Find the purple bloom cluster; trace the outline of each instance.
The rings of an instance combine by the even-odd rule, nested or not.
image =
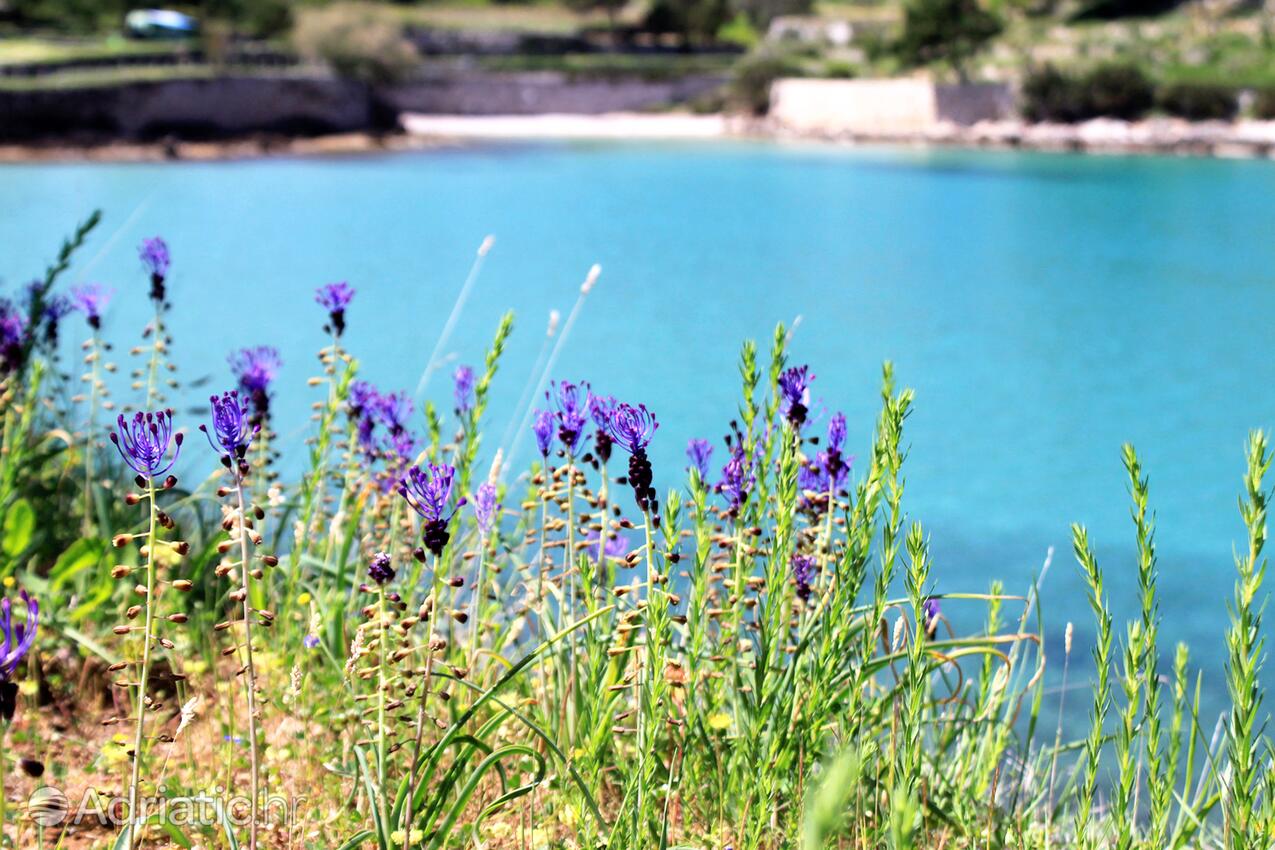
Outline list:
[[[208,439],[210,446],[221,455],[222,463],[229,469],[236,460],[241,474],[248,472],[245,457],[248,446],[259,430],[259,425],[252,425],[247,409],[240,403],[238,391],[231,391],[210,398],[212,409],[212,430],[202,423],[199,427]]]
[[[372,556],[368,571],[369,577],[377,584],[382,586],[393,580],[395,576],[395,572],[391,564],[391,559],[389,555],[383,552],[378,552]]]
[[[171,266],[170,252],[166,243],[161,237],[155,237],[144,239],[139,247],[139,257],[143,265],[150,274],[151,284],[150,297],[157,306],[162,305],[165,299],[165,282]]]
[[[742,436],[737,435],[735,440],[730,444],[731,456],[720,472],[722,477],[715,489],[724,496],[727,502],[728,513],[733,516],[737,514],[747,500],[756,480],[754,469],[761,452],[760,443],[751,455],[744,450]]]
[[[630,454],[628,469],[628,483],[632,487],[637,505],[642,512],[658,516],[659,510],[657,494],[653,486],[653,473],[646,449],[659,425],[656,417],[642,404],[635,406],[622,402],[614,405],[607,429],[613,441]]]
[[[478,527],[481,534],[486,535],[491,531],[496,517],[501,507],[497,501],[497,489],[495,484],[491,482],[485,482],[477,488],[473,496],[473,508]]]
[[[239,390],[247,397],[247,406],[251,411],[251,422],[258,427],[263,426],[269,414],[269,388],[282,364],[281,355],[276,348],[268,346],[245,347],[228,355],[228,362],[232,373],[237,381]]]
[[[475,402],[475,392],[476,378],[472,368],[462,364],[453,372],[454,392],[457,412],[463,415],[471,410]]]
[[[549,410],[538,410],[535,415],[532,425],[533,432],[537,442],[537,446],[543,458],[547,458],[552,444],[554,416]]]
[[[111,432],[109,436],[127,465],[142,478],[152,479],[169,471],[178,458],[183,440],[182,433],[172,433],[172,410],[161,410],[152,412],[138,412],[128,421],[122,413],[118,418],[116,430]],[[175,445],[171,458],[167,458],[169,448]]]
[[[941,606],[938,598],[931,596],[924,599],[921,606],[922,624],[928,637],[933,638],[936,632],[941,614]]]
[[[709,440],[700,438],[693,438],[688,441],[686,453],[692,468],[696,470],[701,481],[706,481],[710,473],[710,465],[713,452],[713,447]]]
[[[25,315],[6,299],[0,299],[0,373],[7,374],[15,372],[23,365],[28,337],[27,332],[28,323]]]
[[[406,392],[383,393],[366,381],[356,381],[351,385],[347,405],[349,414],[355,422],[357,444],[366,459],[385,458],[393,475],[389,483],[396,484],[402,470],[417,453],[416,439],[408,427],[414,408],[411,398]]]
[[[813,583],[819,571],[818,563],[813,557],[800,554],[794,554],[790,561],[793,577],[796,584],[796,594],[804,602],[810,598],[813,590]]]
[[[809,412],[810,400],[810,385],[816,376],[809,373],[808,366],[803,366],[788,368],[779,378],[780,403],[781,411],[797,430],[801,429]]]
[[[328,311],[330,324],[325,326],[325,330],[338,337],[345,332],[345,311],[355,295],[355,291],[345,280],[320,286],[316,291],[316,300],[324,309]]]
[[[101,318],[113,295],[113,290],[109,289],[98,283],[89,283],[72,289],[70,295],[73,306],[85,315],[86,321],[92,329],[97,330],[101,328]]]
[[[597,428],[595,432],[595,452],[599,460],[603,463],[609,462],[612,451],[613,441],[609,432],[610,421],[618,402],[613,396],[602,396],[590,394],[588,401],[589,414]]]
[[[412,466],[399,482],[399,493],[413,510],[424,520],[423,535],[424,548],[439,557],[450,538],[447,526],[456,510],[467,502],[463,496],[448,514],[447,507],[453,486],[455,470],[451,465],[428,463],[428,473],[419,466]]]
[[[551,391],[546,393],[546,397],[556,410],[554,415],[557,421],[557,435],[567,455],[572,457],[577,453],[587,420],[586,416],[589,408],[589,387],[587,383],[575,383],[563,381],[551,383]]]
[[[628,554],[630,546],[627,540],[616,533],[607,537],[602,545],[602,556],[609,560],[621,560]],[[597,554],[601,537],[597,532],[586,539],[586,552]]]
[[[826,448],[818,453],[814,460],[803,463],[799,473],[799,487],[804,491],[811,491],[818,494],[837,493],[843,489],[854,458],[843,454],[847,431],[846,417],[842,414],[838,413],[833,416],[829,424]]]
[[[16,707],[17,685],[11,680],[18,666],[33,646],[36,637],[39,619],[39,607],[37,601],[23,589],[19,594],[27,609],[26,623],[13,623],[12,601],[7,598],[0,600],[0,630],[3,634],[3,642],[0,646],[0,718],[7,722],[11,721]]]

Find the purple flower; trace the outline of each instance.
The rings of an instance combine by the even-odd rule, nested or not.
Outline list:
[[[814,558],[806,555],[794,554],[790,561],[793,577],[796,584],[796,594],[804,602],[808,600],[812,593],[812,584],[819,571],[818,563]]]
[[[279,350],[270,346],[256,346],[239,349],[228,356],[228,361],[231,371],[238,383],[240,390],[251,396],[267,391],[283,362]]]
[[[445,513],[453,485],[455,470],[452,466],[428,463],[428,473],[417,466],[411,467],[400,481],[399,492],[413,510],[424,520],[423,539],[425,547],[437,557],[441,554],[449,539],[447,525],[457,509],[467,501],[462,497],[450,513]]]
[[[613,442],[608,429],[612,414],[617,404],[617,400],[612,396],[601,396],[590,394],[587,405],[590,416],[597,427],[595,433],[595,451],[600,461],[604,464],[608,462],[611,455]]]
[[[809,411],[810,397],[809,388],[815,376],[809,373],[808,366],[791,367],[781,375],[778,382],[781,395],[781,411],[798,430],[802,427]]]
[[[316,301],[329,312],[330,325],[324,328],[339,338],[345,331],[345,311],[355,295],[355,291],[345,280],[320,286],[316,291]]]
[[[457,411],[462,414],[467,413],[473,406],[474,402],[475,376],[473,370],[469,366],[461,365],[453,372],[454,390]]]
[[[101,318],[113,295],[113,290],[109,289],[98,283],[90,283],[72,289],[70,295],[74,308],[84,313],[89,326],[95,330],[100,329],[101,325]]]
[[[352,383],[349,390],[348,405],[353,416],[358,417],[366,411],[376,408],[380,403],[380,395],[376,388],[368,382],[360,380]]]
[[[27,334],[27,318],[6,299],[0,299],[0,372],[9,373],[17,371],[23,364],[26,352]]]
[[[632,406],[626,403],[619,403],[614,407],[608,426],[608,432],[613,440],[630,455],[628,467],[628,481],[633,490],[636,502],[641,512],[658,514],[658,499],[653,486],[653,471],[645,450],[658,427],[657,418],[643,405]]]
[[[532,426],[538,448],[543,458],[547,458],[553,440],[553,415],[549,410],[537,411]]]
[[[936,597],[931,596],[924,599],[921,606],[922,620],[922,624],[928,637],[933,638],[936,632],[941,614],[940,600]]]
[[[387,428],[391,435],[397,435],[405,431],[414,409],[413,402],[410,396],[405,392],[399,392],[381,395],[376,410],[379,419]]]
[[[33,646],[36,637],[39,619],[39,607],[37,601],[23,589],[19,594],[26,607],[26,623],[18,624],[13,623],[12,602],[7,598],[0,600],[0,629],[3,633],[3,642],[0,646],[0,716],[6,723],[12,720],[16,707],[17,685],[10,681],[20,663]]]
[[[614,407],[608,427],[609,432],[614,441],[632,455],[644,450],[649,443],[658,427],[656,417],[642,404],[635,406],[620,402]]]
[[[157,305],[162,304],[165,299],[165,281],[168,275],[171,263],[168,246],[163,239],[158,237],[144,239],[139,247],[139,256],[142,263],[149,273],[151,278],[151,284],[150,297]]]
[[[731,448],[731,457],[722,469],[722,478],[715,488],[726,498],[729,512],[733,515],[737,513],[746,501],[755,481],[755,474],[753,470],[757,452],[750,456],[745,452],[742,441],[737,438]]]
[[[629,545],[626,539],[617,534],[607,537],[603,546],[603,556],[610,560],[621,560],[628,554]],[[598,550],[600,537],[599,533],[595,533],[586,540],[586,551],[596,554]]]
[[[238,391],[224,392],[220,397],[214,395],[210,399],[212,407],[212,432],[203,423],[198,427],[207,437],[211,447],[222,455],[222,463],[229,468],[233,459],[243,462],[248,445],[259,430],[259,426],[252,425],[247,415],[246,409],[240,404]],[[240,463],[241,472],[246,470],[245,464]]]
[[[838,412],[832,418],[829,423],[827,447],[829,451],[841,452],[843,450],[845,441],[847,436],[847,420],[843,413]]]
[[[707,480],[709,476],[709,467],[713,451],[710,441],[700,438],[693,438],[688,441],[686,453],[694,469],[698,472],[701,481]]]
[[[372,556],[368,571],[369,577],[377,584],[382,586],[393,580],[395,576],[395,572],[391,565],[391,559],[389,555],[383,552],[378,552]]]
[[[121,414],[117,421],[117,430],[111,432],[109,436],[124,460],[140,477],[152,479],[169,471],[178,459],[184,435],[172,432],[172,410],[161,410],[152,412],[136,412],[130,421]],[[175,448],[171,458],[166,461],[168,450],[175,443]]]
[[[311,650],[318,648],[320,644],[320,640],[318,636],[313,634],[307,634],[303,639],[303,645],[306,649]]]
[[[486,482],[477,488],[472,499],[475,517],[480,531],[484,536],[490,532],[495,518],[501,507],[497,502],[497,489],[494,483]]]
[[[577,384],[563,381],[551,383],[551,392],[546,393],[546,397],[556,408],[556,417],[558,425],[558,437],[568,456],[574,456],[578,449],[584,430],[588,406],[589,388],[587,383]]]
[[[42,318],[44,325],[44,338],[51,347],[56,348],[58,340],[60,324],[61,320],[71,313],[74,309],[74,304],[68,296],[58,295],[47,300],[44,305],[42,313]]]
[[[239,390],[246,396],[248,408],[252,411],[251,422],[258,427],[264,425],[269,413],[270,396],[269,388],[283,362],[278,349],[268,346],[257,346],[244,348],[230,354],[228,360],[231,371],[238,383]]]

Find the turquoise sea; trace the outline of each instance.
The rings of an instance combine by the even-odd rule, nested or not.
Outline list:
[[[494,391],[487,445],[499,442],[543,341],[548,309],[569,310],[590,263],[604,269],[564,347],[555,377],[587,379],[604,392],[649,404],[661,421],[654,454],[659,487],[679,481],[687,437],[721,437],[736,409],[738,348],[745,336],[767,342],[776,321],[797,319],[792,356],[815,371],[816,409],[846,411],[856,452],[864,455],[876,410],[881,362],[889,357],[918,398],[910,423],[906,505],[931,531],[938,591],[982,590],[995,575],[1022,592],[1055,546],[1043,593],[1051,651],[1072,619],[1083,652],[1092,633],[1069,542],[1069,522],[1089,525],[1119,614],[1135,611],[1133,540],[1119,446],[1133,440],[1150,474],[1157,520],[1165,637],[1189,640],[1210,689],[1222,688],[1222,628],[1233,583],[1232,546],[1243,533],[1236,506],[1247,430],[1275,426],[1275,359],[1270,342],[1275,312],[1275,165],[1264,162],[713,143],[653,145],[510,144],[350,159],[289,159],[203,164],[44,164],[0,167],[0,240],[7,291],[39,273],[73,223],[98,206],[107,217],[67,279],[104,281],[119,294],[106,322],[122,356],[147,319],[145,284],[134,251],[142,236],[162,234],[172,246],[175,349],[185,378],[212,377],[191,399],[227,384],[226,352],[247,344],[276,344],[286,359],[276,401],[280,431],[300,450],[323,317],[311,297],[317,284],[347,278],[360,292],[350,312],[348,342],[368,378],[387,388],[414,388],[484,235],[497,238],[447,352],[477,365],[502,310],[513,308],[519,324]],[[451,383],[443,373],[430,384],[430,395],[446,406]],[[952,602],[946,612],[970,622],[982,612]]]

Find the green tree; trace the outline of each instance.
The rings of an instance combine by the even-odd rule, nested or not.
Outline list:
[[[976,0],[909,0],[905,10],[903,32],[897,44],[898,55],[904,62],[915,66],[939,61],[950,66],[962,81],[967,79],[967,63],[990,40],[1002,31],[1002,23],[998,17],[981,7]]]

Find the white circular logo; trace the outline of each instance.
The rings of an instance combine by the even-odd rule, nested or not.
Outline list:
[[[66,819],[70,810],[70,804],[68,798],[61,790],[50,787],[43,787],[33,792],[27,801],[28,813],[31,819],[37,823],[46,827],[58,825]]]

